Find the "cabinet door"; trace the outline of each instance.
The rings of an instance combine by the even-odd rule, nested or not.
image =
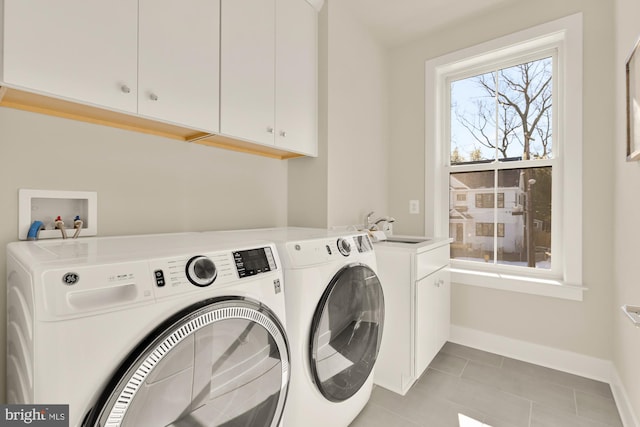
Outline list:
[[[420,376],[431,362],[449,336],[450,320],[450,297],[449,268],[444,268],[416,282],[416,326],[415,330],[416,338],[416,377]]]
[[[219,112],[219,50],[220,0],[139,0],[139,67],[138,112],[142,115],[212,132],[218,132]]]
[[[435,279],[439,280],[438,292],[438,303],[435,318],[436,320],[435,325],[436,353],[439,352],[442,347],[450,337],[450,309],[451,305],[450,300],[451,287],[450,282],[450,271],[448,267],[435,273]]]
[[[128,112],[136,112],[137,60],[137,34],[138,0],[91,1],[83,0],[4,0],[4,50],[3,81],[13,86]]]
[[[220,130],[221,134],[269,145],[274,145],[275,109],[275,0],[222,0],[221,15],[221,49]]]
[[[275,142],[278,147],[288,150],[315,156],[317,152],[317,69],[318,65],[317,42],[317,11],[304,0],[276,0],[276,135]]]

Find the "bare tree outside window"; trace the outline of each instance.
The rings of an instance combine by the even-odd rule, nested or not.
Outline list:
[[[492,178],[474,179],[474,173],[451,173],[451,186],[458,194],[463,191],[479,195],[488,191],[496,194],[505,193],[507,201],[492,207],[495,214],[490,222],[510,224],[502,235],[495,234],[498,227],[493,227],[493,243],[474,241],[470,233],[463,235],[469,237],[451,250],[453,258],[477,259],[484,262],[513,263],[530,267],[550,268],[551,190],[551,167],[540,167],[535,160],[553,159],[553,58],[544,58],[451,82],[451,155],[450,159],[452,167],[464,165],[487,165],[479,170],[493,171]],[[458,230],[481,220],[483,213],[466,210],[463,215],[454,209],[450,211],[450,230]],[[515,169],[496,168],[496,162],[520,162]],[[486,214],[481,223],[487,223]],[[531,167],[526,166],[531,160]]]

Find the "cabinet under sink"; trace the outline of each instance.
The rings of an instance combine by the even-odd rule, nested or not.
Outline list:
[[[373,244],[376,254],[378,273],[383,289],[385,301],[385,324],[380,351],[374,371],[374,383],[397,393],[404,395],[422,374],[449,337],[450,323],[450,307],[449,238],[434,239],[399,236],[393,239]]]

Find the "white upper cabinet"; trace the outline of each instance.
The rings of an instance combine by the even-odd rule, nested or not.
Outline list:
[[[305,0],[222,0],[221,25],[221,115],[220,128],[221,134],[312,156],[317,155],[317,12]]]
[[[4,43],[2,79],[6,84],[39,92],[129,112],[135,112],[137,105],[137,52],[138,2],[130,0],[98,1],[76,0],[4,0]]]
[[[297,0],[277,0],[276,7],[276,133],[275,145],[281,148],[313,155],[317,155],[317,49],[317,11],[305,1]]]
[[[138,114],[145,116],[217,133],[219,127],[219,42],[220,0],[139,0]]]
[[[275,92],[275,0],[222,0],[221,15],[221,45],[220,132],[224,135],[241,138],[249,141],[273,145],[275,124],[274,102]]]
[[[284,159],[306,155],[317,156],[318,13],[316,9],[305,0],[0,0],[0,105],[107,125]]]
[[[72,0],[4,0],[4,49],[2,82],[11,86],[119,111],[137,114],[146,117],[210,132],[219,131],[219,40],[220,0],[128,0],[102,1]]]

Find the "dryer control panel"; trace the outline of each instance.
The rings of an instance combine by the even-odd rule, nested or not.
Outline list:
[[[374,256],[373,247],[368,235],[364,234],[342,236],[333,238],[327,238],[313,239],[291,242],[286,243],[288,256],[294,268],[311,266],[333,261],[338,261],[349,260],[362,257]]]

